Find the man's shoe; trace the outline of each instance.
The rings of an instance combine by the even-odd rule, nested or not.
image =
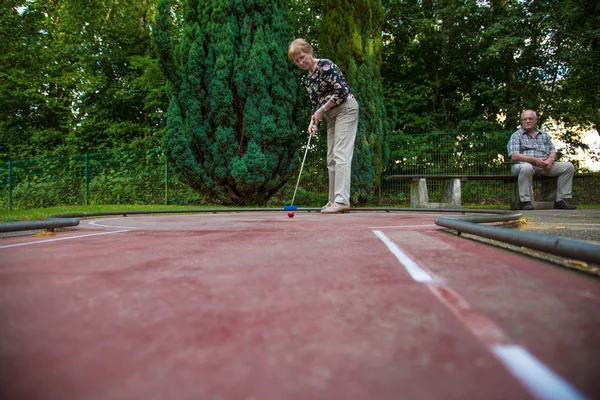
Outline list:
[[[532,202],[528,201],[526,202],[521,202],[521,210],[534,210],[534,206],[533,206]]]
[[[326,214],[345,213],[349,213],[350,211],[350,206],[346,204],[338,203],[337,202],[335,203],[329,207],[323,210],[321,210],[321,213]]]
[[[325,206],[321,207],[321,211],[322,210],[329,208],[331,206],[332,206],[333,203],[329,202],[327,202],[327,204]]]
[[[568,202],[564,200],[564,199],[554,203],[554,209],[562,209],[571,210],[576,209],[576,206],[568,203]]]

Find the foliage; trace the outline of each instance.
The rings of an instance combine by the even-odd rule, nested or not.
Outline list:
[[[1,32],[3,39],[0,45],[0,143],[7,147],[7,151],[0,154],[0,160],[18,159],[93,151],[132,148],[152,148],[160,144],[162,113],[166,110],[165,79],[160,73],[153,57],[149,29],[154,0],[109,0],[101,2],[91,2],[80,0],[1,0]]]
[[[54,8],[52,3],[32,2],[24,11],[20,11],[28,2],[15,0],[2,0],[0,16],[1,20],[0,63],[0,119],[1,143],[7,146],[8,152],[0,155],[3,158],[18,154],[23,157],[31,157],[37,155],[41,148],[60,145],[69,121],[69,103],[73,100],[63,88],[69,87],[74,76],[70,61],[64,63],[65,74],[61,75],[58,70],[59,60],[66,55],[54,46],[55,40],[48,28],[49,22],[45,15],[52,12]]]
[[[155,29],[155,43],[161,66],[170,83],[170,101],[167,130],[164,140],[165,149],[170,160],[176,168],[182,181],[215,201],[225,204],[263,204],[287,182],[297,157],[299,138],[295,127],[297,84],[292,67],[285,57],[288,43],[293,39],[290,13],[283,2],[211,0],[202,2],[191,0],[184,3],[181,39],[174,39],[169,0],[160,0],[159,15]]]
[[[0,208],[7,209],[9,196],[12,209],[25,209],[60,205],[129,204],[202,204],[202,198],[176,180],[168,178],[173,172],[168,166],[164,155],[158,148],[146,151],[135,151],[104,153],[96,153],[63,157],[52,157],[10,162],[10,183],[8,168],[0,168],[0,186],[10,195],[0,197]]]
[[[316,53],[320,52],[319,48],[320,28],[319,20],[322,14],[322,2],[319,0],[288,0],[287,2],[289,5],[293,20],[292,21],[294,28],[295,36],[306,39],[313,47]]]
[[[552,29],[549,38],[554,46],[556,60],[548,60],[555,65],[558,60],[557,74],[561,81],[558,94],[552,97],[552,111],[550,116],[570,128],[580,126],[587,128],[590,124],[600,135],[600,68],[599,64],[600,56],[600,2],[593,0],[564,0],[551,2],[546,10],[546,17],[552,21]],[[576,135],[572,130],[568,129],[567,138]]]
[[[384,28],[384,59],[382,71],[387,99],[392,105],[397,129],[407,133],[417,133],[433,130],[461,130],[502,129],[513,130],[519,125],[519,113],[527,107],[540,111],[540,124],[550,120],[565,122],[570,128],[589,127],[591,123],[598,125],[600,86],[597,61],[600,57],[600,26],[598,2],[587,0],[518,1],[436,0],[423,2],[414,0],[384,0],[387,18]],[[579,133],[569,128],[564,139],[576,138]]]

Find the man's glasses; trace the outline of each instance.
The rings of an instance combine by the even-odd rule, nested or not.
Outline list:
[[[532,121],[537,119],[534,117],[528,117],[526,118],[522,118],[521,121]]]

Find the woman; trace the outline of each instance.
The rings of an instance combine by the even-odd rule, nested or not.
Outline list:
[[[288,48],[288,57],[300,68],[307,71],[308,75],[304,77],[303,82],[312,104],[312,115],[308,133],[312,135],[317,131],[319,122],[324,118],[327,122],[327,163],[329,175],[329,185],[328,202],[320,211],[324,214],[349,213],[350,207],[351,166],[358,122],[358,105],[339,67],[328,59],[319,59],[314,57],[312,47],[305,39],[295,39]]]

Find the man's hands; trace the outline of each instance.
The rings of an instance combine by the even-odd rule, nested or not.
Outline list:
[[[545,170],[551,170],[552,166],[555,161],[555,153],[550,154],[549,156],[544,158],[540,158],[529,156],[524,155],[519,153],[516,153],[511,156],[511,160],[514,161],[527,162],[537,167],[541,168]]]
[[[536,164],[539,167],[546,170],[550,170],[552,167],[554,160],[554,159],[550,157],[545,157],[547,158],[539,159],[538,157],[537,161],[538,160]]]

